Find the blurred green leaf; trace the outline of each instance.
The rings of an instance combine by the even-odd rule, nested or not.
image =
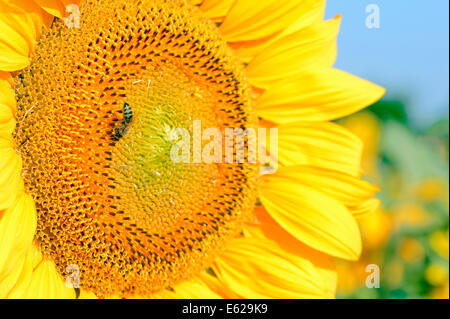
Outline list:
[[[388,121],[383,125],[382,134],[381,147],[383,153],[393,165],[402,171],[404,177],[409,184],[414,183],[426,178],[435,177],[448,179],[448,165],[440,156],[436,156],[436,151],[434,147],[428,143],[421,137],[414,134],[403,125],[393,121]]]

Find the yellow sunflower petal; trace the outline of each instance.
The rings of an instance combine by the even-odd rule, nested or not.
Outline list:
[[[347,207],[353,215],[361,215],[373,212],[379,205],[379,201],[373,198],[379,190],[378,187],[356,177],[342,172],[333,171],[328,169],[311,167],[304,165],[299,165],[286,168],[281,168],[276,175],[294,180],[300,184],[309,186],[321,192],[326,195],[336,199]]]
[[[200,8],[207,17],[213,19],[218,18],[222,18],[226,16],[230,9],[236,1],[237,0],[204,0],[201,5]]]
[[[299,241],[280,226],[276,222],[267,212],[264,207],[260,205],[255,208],[255,215],[258,222],[247,223],[244,230],[245,234],[251,237],[255,238],[271,240],[277,244],[281,250],[291,253],[309,260],[314,266],[322,278],[322,282],[317,282],[323,291],[324,295],[333,298],[335,295],[337,284],[337,274],[334,259],[330,256],[313,249],[307,246]]]
[[[260,190],[260,199],[267,210],[276,221],[293,236],[313,248],[336,257],[352,260],[359,259],[362,247],[360,234],[358,226],[354,218],[345,206],[337,200],[318,191],[311,187],[300,184],[295,180],[278,174],[272,175],[266,175]]]
[[[80,293],[77,299],[98,299],[96,295],[92,292],[91,291],[87,291],[81,288],[80,291]]]
[[[282,168],[277,172],[277,176],[282,176],[291,179],[300,184],[309,186],[321,192],[326,195],[338,200],[346,206],[357,206],[373,197],[379,190],[379,188],[367,182],[344,173],[310,167],[301,165]]]
[[[367,200],[356,206],[352,207],[350,207],[350,209],[352,213],[356,218],[360,218],[366,216],[364,215],[369,214],[375,212],[380,206],[380,200],[378,199],[373,198],[368,200]]]
[[[10,134],[12,133],[12,129],[13,129],[15,125],[15,121],[12,112],[11,108],[5,105],[0,103],[0,132],[6,132]]]
[[[325,0],[303,0],[302,3],[298,9],[296,21],[282,31],[278,32],[274,35],[271,35],[264,38],[249,41],[231,42],[230,45],[234,50],[236,55],[243,61],[247,63],[256,55],[274,44],[275,42],[288,35],[298,31],[314,23],[321,21],[323,17],[325,5]]]
[[[355,176],[359,176],[361,172],[361,156],[363,148],[362,142],[354,135],[344,128],[333,123],[325,122],[298,122],[287,125],[282,125],[278,127],[278,146],[279,160],[282,165],[296,165],[301,164],[343,172]]]
[[[213,291],[222,298],[227,299],[237,299],[238,297],[225,283],[221,282],[217,277],[213,275],[209,275],[208,273],[204,272],[203,271],[200,275],[200,279]]]
[[[8,152],[13,148],[14,142],[12,137],[10,133],[0,131],[0,152],[3,152],[3,155],[6,156],[11,153]]]
[[[9,82],[10,77],[9,73],[0,71],[0,134],[3,132],[9,134],[11,134],[15,126],[15,122],[14,115],[16,108],[16,103],[15,99],[14,92]]]
[[[247,298],[321,298],[325,297],[320,285],[323,279],[309,260],[280,250],[276,245],[269,241],[260,239],[248,238],[238,238],[229,242],[228,250],[222,253],[215,263],[214,269],[220,280],[224,282],[234,291],[242,297]]]
[[[50,14],[59,18],[61,18],[66,15],[65,14],[65,7],[62,1],[58,0],[34,0],[40,7]]]
[[[12,147],[8,147],[6,148],[0,149],[0,210],[7,208],[12,204],[17,197],[20,192],[23,191],[23,183],[21,179],[22,160]],[[7,144],[10,140],[8,139],[4,142],[1,141],[4,140],[0,133],[0,144]]]
[[[7,297],[12,298],[75,298],[76,294],[74,289],[65,287],[65,281],[56,270],[54,262],[45,258],[38,247],[32,244],[28,250],[24,260],[25,261],[19,277],[16,282],[13,288],[9,293]]]
[[[302,7],[301,14],[297,17],[296,21],[283,31],[282,35],[287,35],[295,32],[308,26],[312,24],[323,20],[324,18],[326,4],[326,0],[302,0]]]
[[[39,6],[30,0],[19,0],[12,2],[1,0],[0,3],[0,70],[7,71],[15,71],[26,67],[29,63],[29,54],[33,51],[36,41],[40,34],[41,28],[44,22],[44,13]]]
[[[13,288],[9,292],[6,297],[15,299],[20,298],[24,298],[30,284],[33,274],[33,270],[42,262],[43,258],[42,254],[39,249],[33,243],[28,250],[24,259],[23,266],[16,269],[19,274]]]
[[[33,272],[30,283],[23,298],[30,299],[64,299],[75,298],[76,294],[74,288],[68,288],[65,286],[65,282],[56,269],[54,262],[50,260],[44,259]]]
[[[222,298],[219,294],[215,292],[208,286],[206,282],[201,279],[203,278],[199,276],[182,282],[174,287],[173,286],[173,291],[167,290],[159,294],[160,297],[166,299],[220,299]],[[211,276],[210,274],[206,276]]]
[[[177,285],[171,290],[165,290],[151,296],[156,299],[211,299],[225,298],[223,299],[235,299],[239,298],[224,282],[219,281],[217,277],[206,272],[202,272],[194,278],[188,280]]]
[[[320,69],[310,70],[291,78],[278,82],[270,87],[258,100],[257,105],[257,112],[259,116],[277,123],[288,123],[298,121],[324,121],[333,120],[348,115],[372,104],[382,97],[386,91],[383,88],[370,82],[336,69],[322,68]]]
[[[228,13],[223,23],[221,24],[220,29],[226,40],[230,42],[235,41],[247,41],[265,37],[284,29],[295,21],[296,21],[304,6],[304,1],[280,0],[238,0]]]
[[[11,134],[15,126],[15,120],[13,114],[15,111],[15,102],[14,93],[7,79],[6,73],[4,71],[1,75],[3,79],[0,79],[0,211],[10,207],[15,200],[18,192],[22,184],[20,179],[21,163],[21,159],[15,152],[13,148],[14,144]]]
[[[9,73],[4,72],[0,72],[0,211],[9,207],[10,207],[15,200],[19,191],[23,189],[23,184],[20,177],[20,172],[22,168],[22,162],[19,156],[14,150],[14,142],[11,134],[15,126],[15,121],[14,116],[16,105],[16,101],[14,96],[14,92],[11,88],[9,80]]]
[[[62,3],[64,7],[66,7],[71,4],[80,6],[81,0],[61,0],[61,4]],[[199,2],[199,0],[196,1]]]
[[[334,63],[336,56],[336,38],[339,30],[340,20],[340,16],[330,20],[316,23],[284,37],[271,44],[271,46],[253,58],[247,67],[246,71],[249,81],[252,85],[266,89],[272,84],[277,81],[295,76],[310,69],[314,69],[318,67],[331,67]]]
[[[0,253],[0,297],[5,297],[13,287],[18,277],[23,266],[26,255],[32,245],[32,241],[35,233],[36,225],[36,217],[33,200],[29,195],[22,194],[17,200],[16,203],[6,210],[0,220],[0,242],[2,246]]]
[[[34,269],[34,265],[38,265],[35,262],[35,255],[33,255],[38,249],[28,249],[27,253],[21,261],[9,276],[3,281],[3,285],[0,289],[0,295],[5,298],[14,299],[21,298],[25,295],[30,282],[32,277],[32,270]]]

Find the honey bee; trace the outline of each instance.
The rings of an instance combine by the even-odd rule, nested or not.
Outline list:
[[[129,124],[131,121],[133,117],[133,113],[131,108],[129,104],[128,103],[124,103],[124,115],[123,122]]]
[[[113,134],[113,139],[117,141],[121,138],[126,135],[129,129],[130,125],[129,125],[132,121],[133,117],[133,113],[131,108],[129,104],[128,103],[124,103],[123,110],[123,115],[124,113],[120,127],[115,128]]]

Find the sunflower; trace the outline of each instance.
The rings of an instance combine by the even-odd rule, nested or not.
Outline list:
[[[371,105],[384,94],[383,88],[333,68],[340,16],[324,22],[325,0],[85,0],[0,0],[0,296],[10,298],[148,298],[334,298],[337,279],[333,258],[357,260],[362,250],[356,216],[370,212],[377,208],[376,187],[361,179],[360,159],[363,145],[355,136],[331,121]],[[191,129],[195,118],[211,128],[278,128],[278,170],[273,174],[261,174],[261,165],[248,163],[172,163],[167,156],[170,144],[167,133],[170,128],[185,127]]]

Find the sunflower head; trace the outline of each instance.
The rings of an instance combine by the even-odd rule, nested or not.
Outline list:
[[[14,136],[24,163],[24,178],[27,191],[34,196],[37,212],[36,239],[45,254],[52,258],[61,274],[69,264],[78,265],[81,272],[80,283],[100,296],[116,293],[129,294],[155,292],[174,285],[179,280],[206,267],[226,238],[234,235],[250,212],[255,198],[256,166],[249,164],[230,165],[172,163],[170,155],[173,139],[171,132],[176,128],[187,128],[192,132],[193,118],[210,127],[245,127],[255,124],[251,99],[242,66],[233,55],[215,26],[196,9],[182,1],[142,1],[138,3],[119,1],[89,1],[82,7],[80,29],[67,28],[61,20],[54,23],[38,44],[29,67],[15,75],[18,125]]]

